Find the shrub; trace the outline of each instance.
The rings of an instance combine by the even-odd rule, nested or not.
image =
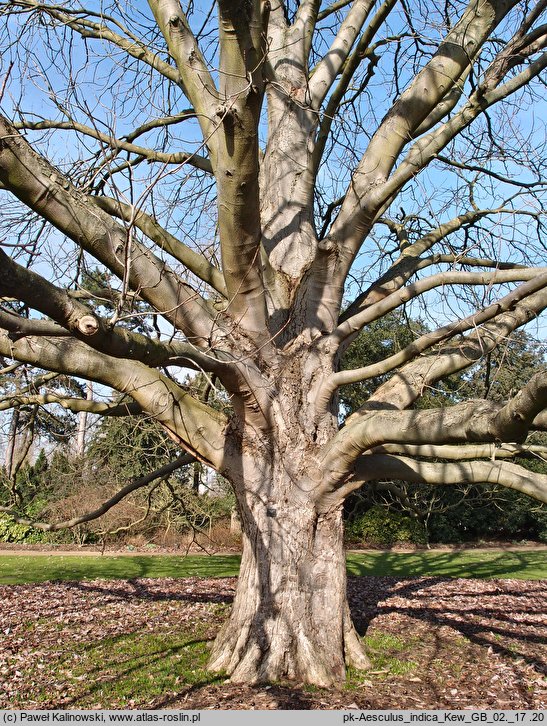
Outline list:
[[[467,496],[454,506],[448,506],[445,511],[433,512],[429,520],[430,542],[456,543],[483,540],[531,540],[543,542],[547,541],[547,507],[518,492],[494,486],[472,487]],[[446,490],[441,492],[443,502],[449,505],[452,498],[455,502],[459,492]]]
[[[347,537],[352,541],[379,547],[390,547],[398,543],[423,544],[427,543],[426,531],[422,523],[417,520],[398,512],[376,505],[363,514],[350,521],[346,528]]]
[[[0,541],[11,543],[24,543],[28,544],[42,542],[44,539],[44,533],[31,527],[33,526],[16,523],[12,517],[6,514],[0,514]]]

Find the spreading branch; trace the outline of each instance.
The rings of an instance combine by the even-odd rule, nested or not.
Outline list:
[[[361,246],[363,240],[383,207],[404,182],[398,179],[400,169],[387,181],[390,174],[401,152],[416,131],[459,80],[479,53],[485,41],[515,2],[484,3],[480,13],[477,12],[476,0],[471,1],[461,17],[447,35],[432,58],[417,75],[391,108],[371,140],[354,174],[344,202],[328,236],[334,241],[338,241],[347,252],[349,265]],[[413,173],[424,167],[425,161]]]
[[[356,40],[369,14],[374,6],[374,0],[355,0],[350,10],[341,24],[336,36],[329,50],[315,68],[309,84],[311,103],[314,108],[318,110],[347,59]]]
[[[535,290],[547,286],[547,274],[544,268],[518,268],[491,272],[484,272],[450,271],[438,273],[417,281],[395,292],[342,322],[330,337],[339,344],[356,333],[365,325],[375,320],[414,298],[440,286],[457,285],[487,286],[525,280],[540,279],[534,285]]]
[[[227,296],[226,284],[220,270],[206,260],[204,255],[193,250],[163,228],[154,218],[142,211],[115,199],[104,197],[95,197],[95,202],[102,209],[112,215],[122,219],[129,224],[133,224],[159,246],[188,268],[194,274],[222,295]]]
[[[346,483],[347,475],[360,455],[386,443],[403,444],[447,444],[473,442],[523,442],[533,424],[534,420],[547,404],[545,371],[539,371],[515,397],[503,405],[485,401],[471,401],[443,409],[431,409],[412,411],[375,411],[365,415],[349,417],[345,425],[333,439],[323,455],[323,465],[329,473],[320,489],[321,494]]]
[[[12,395],[4,397],[0,400],[0,411],[27,406],[45,406],[49,404],[58,405],[74,413],[85,412],[107,417],[114,417],[136,415],[142,413],[141,407],[134,402],[108,403],[80,398],[71,398],[53,393],[26,395],[17,392]]]
[[[29,335],[61,337],[72,335],[99,351],[115,357],[141,361],[152,366],[167,365],[175,360],[179,362],[184,359],[207,370],[220,366],[217,358],[203,353],[193,345],[179,341],[159,341],[121,326],[112,326],[109,321],[105,321],[92,309],[73,297],[67,290],[57,287],[36,273],[16,263],[0,249],[0,295],[16,295],[32,308],[53,319],[57,322],[23,318],[7,311],[0,311],[0,327],[12,333],[12,338]]]
[[[496,302],[465,318],[448,324],[421,336],[400,351],[388,357],[377,363],[367,365],[361,368],[341,371],[332,375],[326,384],[331,391],[340,386],[366,380],[389,372],[415,358],[448,339],[472,329],[477,330],[481,325],[497,316],[510,310],[518,303],[534,292],[541,290],[547,286],[547,273],[533,278]]]
[[[10,0],[10,4],[30,13],[40,13],[58,22],[61,27],[67,27],[78,33],[84,39],[94,39],[108,42],[125,52],[129,56],[147,65],[174,83],[180,83],[180,78],[177,69],[160,58],[158,54],[150,50],[147,44],[125,28],[118,22],[114,23],[122,33],[117,32],[108,26],[104,21],[109,20],[105,15],[79,9],[74,10],[56,5],[50,5],[32,0]],[[88,18],[96,16],[100,18],[102,22],[96,22]]]
[[[459,463],[437,463],[418,461],[405,457],[389,455],[369,455],[361,458],[355,470],[355,481],[346,486],[346,491],[360,487],[363,483],[381,479],[392,479],[432,485],[455,485],[485,483],[498,485],[524,493],[542,502],[547,504],[547,475],[529,471],[521,466],[507,462],[487,461],[463,461]]]
[[[15,128],[5,119],[0,116],[0,182],[23,202],[99,260],[119,278],[124,279],[127,271],[123,253],[128,241],[126,229],[118,225],[89,198],[81,192],[64,176],[31,147]],[[197,343],[204,342],[208,345],[211,334],[212,314],[204,300],[161,261],[136,241],[133,241],[133,252],[129,273],[130,289],[138,290],[140,295]]]
[[[433,356],[419,358],[404,365],[385,383],[378,388],[363,407],[353,414],[357,416],[371,409],[388,405],[393,408],[402,409],[409,407],[427,390],[445,377],[466,369],[475,364],[495,349],[503,341],[507,340],[513,331],[537,318],[540,313],[547,307],[547,289],[543,288],[527,297],[521,302],[515,304],[512,310],[497,316],[492,320],[483,324],[479,330],[467,335],[460,341],[449,343]]]
[[[57,338],[43,338],[35,339],[27,337],[14,341],[0,330],[0,354],[53,371],[64,373],[68,370],[75,376],[101,383],[129,396],[147,413],[153,416],[174,440],[203,461],[219,469],[224,459],[224,431],[226,424],[225,416],[199,401],[166,376],[142,363],[115,358],[99,352],[75,339]]]
[[[34,122],[26,121],[16,122],[12,126],[18,130],[69,130],[77,132],[99,141],[106,146],[117,152],[126,151],[150,162],[158,162],[164,165],[174,165],[189,164],[198,169],[209,172],[213,171],[209,160],[197,154],[190,152],[164,152],[141,146],[120,138],[116,138],[113,134],[108,134],[85,124],[73,120],[65,121],[46,120]]]
[[[490,443],[492,444],[436,445],[386,444],[372,449],[372,454],[394,454],[415,457],[462,461],[466,460],[487,459],[493,461],[498,459],[527,458],[535,458],[544,460],[547,455],[547,446],[528,444],[510,444]]]

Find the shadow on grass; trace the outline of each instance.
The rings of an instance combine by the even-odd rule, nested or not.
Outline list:
[[[203,578],[234,577],[238,575],[240,563],[240,555],[187,555],[84,556],[68,555],[34,556],[30,555],[14,556],[0,554],[0,582],[6,585],[48,581],[72,581],[102,579],[177,578],[199,577]],[[347,557],[348,572],[353,575],[386,576],[428,576],[492,578],[547,579],[547,548],[527,550],[498,549],[491,551],[464,550],[403,552],[398,551],[350,552]]]
[[[64,670],[73,671],[76,679],[67,693],[54,696],[54,707],[59,708],[96,707],[99,702],[117,707],[138,708],[140,704],[133,694],[141,694],[148,707],[167,708],[195,698],[207,707],[241,708],[242,703],[264,707],[264,688],[223,686],[223,676],[206,673],[207,643],[225,616],[223,605],[229,605],[233,598],[235,580],[205,580],[195,576],[187,580],[138,579],[139,577],[124,581],[62,582],[61,591],[97,594],[97,605],[119,602],[120,608],[105,608],[105,617],[123,618],[124,631],[105,639],[95,630],[93,640],[84,644],[81,637],[64,652],[57,676],[61,685],[65,680]],[[537,673],[547,670],[541,652],[541,620],[547,592],[547,581],[526,583],[480,580],[463,585],[445,574],[448,567],[454,577],[462,575],[462,565],[452,552],[434,553],[440,560],[443,576],[423,577],[416,566],[409,573],[399,553],[381,552],[373,555],[383,570],[400,569],[396,576],[350,577],[348,587],[353,616],[362,635],[377,617],[370,635],[383,631],[382,615],[396,614],[403,618],[391,618],[386,634],[399,636],[405,648],[400,658],[419,662],[421,680],[436,696],[430,703],[444,703],[446,686],[453,677],[459,689],[457,668],[489,661],[488,651],[502,655],[520,685],[522,702],[534,707],[530,689],[531,665]],[[124,614],[133,612],[132,604],[148,602],[180,601],[181,620],[174,620],[166,633],[160,628],[155,632],[140,624],[136,631]],[[275,684],[267,690],[267,699],[278,709],[307,709],[317,706],[318,693],[310,693],[296,685]],[[186,618],[184,603],[214,603],[209,619],[196,619],[193,627]],[[508,552],[518,557],[502,564],[498,555],[478,568],[480,573],[493,574],[517,566],[520,553]],[[362,553],[349,556],[366,574],[372,574]],[[418,631],[431,646],[414,657],[414,649],[421,651]],[[432,552],[404,554],[423,563]],[[92,598],[74,599],[73,607],[95,602]],[[60,596],[51,608],[64,608],[67,601]],[[150,611],[162,613],[163,605]]]
[[[107,646],[101,641],[83,646],[80,656],[85,673],[86,686],[70,698],[53,705],[49,708],[76,708],[89,707],[95,700],[111,702],[116,699],[118,707],[138,707],[139,683],[149,680],[155,681],[156,688],[161,685],[161,690],[177,687],[177,673],[195,689],[213,685],[223,680],[220,675],[206,672],[204,664],[196,666],[196,655],[202,655],[197,660],[204,660],[208,638],[197,638],[185,640],[179,644],[159,647],[140,653],[132,652],[135,644],[143,648],[142,639],[152,640],[151,634],[136,631],[119,635],[108,639]],[[91,667],[86,666],[86,661],[89,657]],[[105,647],[109,648],[105,654]]]
[[[223,577],[238,576],[240,560],[239,555],[189,556],[162,556],[146,555],[124,556],[94,556],[60,555],[53,553],[49,555],[0,555],[0,583],[9,585],[48,581],[72,581],[102,579],[112,579],[212,577]]]
[[[373,618],[393,613],[431,624],[433,633],[442,628],[450,628],[455,639],[461,636],[469,642],[516,662],[520,659],[540,673],[547,673],[547,667],[541,650],[546,634],[539,631],[542,601],[547,595],[547,583],[537,582],[533,585],[537,606],[530,607],[530,591],[519,585],[501,581],[481,582],[479,591],[461,593],[452,577],[424,577],[418,574],[409,577],[405,570],[405,577],[390,576],[367,578],[350,576],[349,585],[350,604],[357,629],[363,636]],[[230,604],[233,599],[233,583],[218,582],[219,587],[212,588],[204,583],[204,589],[173,592],[153,582],[129,581],[131,589],[102,586],[100,582],[88,583],[71,583],[71,587],[107,594],[126,600],[141,599]],[[279,708],[283,708],[283,698],[295,708],[307,708],[308,698],[304,691],[280,687],[271,691],[272,700],[279,701]],[[190,685],[183,692],[191,694],[203,685],[214,684],[214,680]],[[164,699],[154,707],[164,708],[182,697],[179,692],[176,697]],[[443,557],[442,568],[446,570],[451,553]],[[491,561],[487,566],[489,575],[496,570]],[[352,591],[352,583],[358,583],[357,593]],[[458,564],[453,576],[461,574]],[[389,553],[383,553],[381,558],[389,558]],[[440,595],[435,592],[435,586],[439,586]],[[519,598],[523,603],[522,608],[518,604]]]
[[[429,551],[406,553],[387,551],[371,553],[349,553],[347,559],[348,574],[360,576],[399,576],[403,577],[416,576],[468,577],[486,579],[505,578],[528,579],[547,579],[547,549],[519,551],[508,549],[489,551],[466,550],[441,552],[437,551]]]

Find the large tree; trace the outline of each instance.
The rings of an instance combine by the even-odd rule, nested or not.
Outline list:
[[[212,649],[210,669],[226,671],[235,682],[290,678],[325,685],[343,679],[346,664],[366,668],[367,659],[351,620],[346,596],[342,525],[342,503],[351,492],[373,480],[392,479],[430,483],[496,482],[547,501],[547,480],[507,460],[524,445],[529,432],[546,426],[547,380],[540,371],[507,401],[465,400],[439,408],[413,407],[441,379],[465,369],[500,345],[513,330],[537,319],[547,303],[544,231],[544,136],[539,114],[547,54],[546,1],[474,0],[436,5],[418,0],[339,0],[327,6],[316,0],[221,0],[216,4],[155,0],[84,5],[33,0],[2,0],[0,182],[5,191],[0,278],[0,352],[8,369],[14,360],[95,382],[94,391],[114,390],[125,395],[124,404],[64,397],[44,389],[12,397],[11,406],[52,404],[113,415],[140,411],[155,418],[185,453],[173,467],[193,457],[223,474],[235,491],[243,530],[243,557],[234,606]],[[340,357],[358,331],[397,308],[436,320],[432,329],[375,365],[340,371]],[[387,378],[341,426],[336,395],[340,386],[383,374]],[[201,371],[229,395],[224,411],[196,398],[183,382],[182,368]],[[104,289],[88,289],[82,281],[98,265],[108,272]],[[155,323],[142,329],[126,323],[149,315]]]

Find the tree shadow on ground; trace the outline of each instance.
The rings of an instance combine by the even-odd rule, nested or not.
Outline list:
[[[416,577],[420,576],[467,577],[491,579],[502,578],[530,579],[534,577],[547,579],[547,549],[517,550],[509,548],[498,550],[450,550],[443,552],[428,550],[401,553],[400,551],[382,551],[371,553],[351,552],[348,557],[348,573],[357,576],[387,576]]]
[[[244,699],[252,707],[257,696],[264,696],[265,691],[275,710],[308,710],[317,708],[317,694],[307,692],[296,686],[286,686],[275,684],[270,686],[243,686],[239,685],[230,687],[214,685],[208,690],[208,708],[217,708],[225,709],[238,708],[225,699]],[[195,684],[189,688],[176,694],[167,696],[154,702],[153,708],[166,709],[180,707],[181,699],[187,699],[193,696],[204,697],[200,691],[202,684]],[[264,703],[258,703],[257,708],[264,708]]]
[[[394,613],[412,620],[430,623],[436,629],[449,628],[457,635],[466,638],[473,643],[512,660],[520,659],[532,666],[540,673],[547,673],[546,652],[539,647],[545,645],[547,634],[544,618],[547,595],[547,581],[533,581],[525,591],[512,586],[510,582],[501,580],[477,581],[477,592],[460,595],[457,585],[457,579],[442,577],[402,579],[394,577],[369,578],[376,585],[368,590],[355,585],[363,583],[367,578],[349,578],[348,591],[350,606],[357,630],[362,636],[366,633],[372,621],[380,616]],[[534,588],[535,608],[530,612],[530,587]],[[519,599],[525,599],[525,611],[518,606]]]
[[[269,686],[238,686],[204,671],[208,644],[215,635],[234,593],[235,578],[207,579],[195,577],[186,579],[74,582],[4,588],[12,604],[7,608],[5,623],[14,631],[5,637],[4,653],[14,668],[21,670],[17,686],[18,702],[23,706],[37,697],[47,699],[48,707],[97,707],[99,701],[112,707],[139,708],[288,709],[361,708],[541,708],[541,675],[545,668],[540,645],[545,633],[544,613],[547,609],[547,583],[540,581],[454,579],[446,577],[349,577],[348,590],[352,613],[375,658],[374,673],[350,673],[347,688],[308,689],[299,684],[280,683]],[[17,658],[22,636],[41,662],[51,659],[52,669],[37,670],[35,658],[29,658],[26,670]],[[157,688],[148,690],[146,700],[139,700],[140,683],[149,683],[151,677]]]
[[[69,699],[64,699],[58,704],[53,704],[50,708],[80,708],[83,701],[88,702],[101,697],[102,689],[112,683],[118,683],[126,679],[137,678],[145,672],[149,677],[153,677],[155,672],[160,669],[166,660],[171,660],[185,649],[192,646],[205,646],[208,640],[202,639],[187,640],[181,645],[158,648],[141,656],[130,655],[124,658],[107,658],[86,672],[87,678],[85,688]],[[222,679],[216,674],[204,672],[202,677],[190,688],[197,689],[212,686]],[[122,640],[124,635],[117,639]],[[90,650],[96,647],[91,645]]]
[[[221,578],[215,579],[215,587],[211,588],[202,578],[185,578],[189,585],[185,592],[174,592],[167,587],[162,587],[161,581],[156,582],[152,580],[143,581],[138,578],[132,578],[127,580],[119,581],[94,581],[66,582],[62,583],[65,587],[86,593],[92,593],[117,599],[123,601],[139,600],[160,601],[170,601],[229,604],[233,602],[235,587],[235,578]]]

